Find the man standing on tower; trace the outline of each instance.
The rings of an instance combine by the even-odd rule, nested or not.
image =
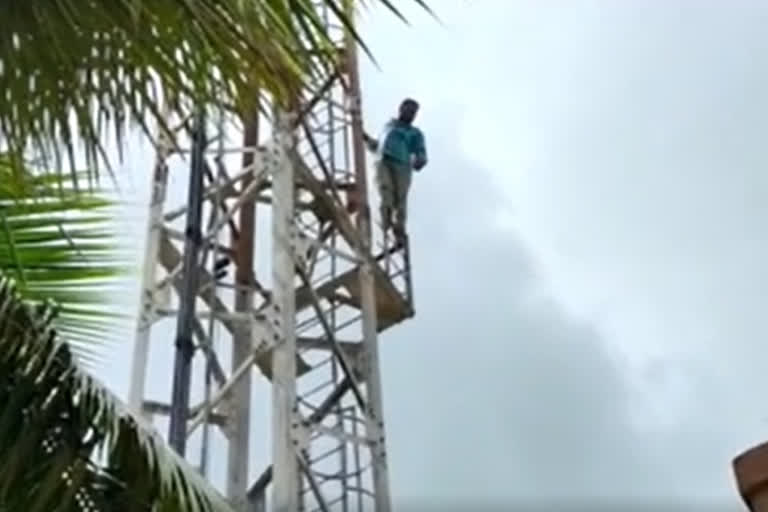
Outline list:
[[[389,121],[385,126],[382,136],[377,140],[367,134],[363,135],[369,150],[377,153],[376,164],[376,178],[381,200],[380,212],[385,233],[391,228],[399,242],[403,243],[406,233],[407,205],[408,193],[410,188],[412,171],[419,171],[427,165],[427,156],[424,134],[413,123],[420,106],[415,100],[408,98],[401,103],[398,117]]]

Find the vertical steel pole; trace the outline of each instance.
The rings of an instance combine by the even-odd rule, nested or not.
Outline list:
[[[183,265],[183,279],[180,297],[180,308],[177,320],[176,345],[168,443],[182,456],[185,456],[192,362],[194,347],[192,340],[192,328],[195,317],[195,305],[199,283],[198,274],[201,239],[201,224],[203,193],[203,163],[205,144],[205,113],[199,112],[197,119],[193,140],[188,196]]]
[[[275,306],[279,308],[282,337],[273,351],[272,411],[273,459],[272,508],[273,512],[296,512],[298,507],[299,476],[294,432],[297,409],[296,390],[296,373],[295,292],[294,288],[295,270],[290,238],[293,223],[294,205],[294,174],[293,167],[287,156],[287,151],[293,144],[293,133],[290,119],[283,115],[277,114],[277,139],[281,147],[281,161],[273,177],[272,262],[273,298]]]
[[[152,178],[149,216],[147,222],[147,230],[145,254],[143,265],[138,317],[132,364],[131,378],[128,398],[129,406],[138,414],[142,414],[142,408],[149,351],[150,332],[152,324],[155,305],[155,291],[156,269],[158,262],[160,236],[162,232],[162,218],[167,186],[167,159],[171,151],[171,142],[167,133],[159,128],[158,139],[158,144]],[[168,110],[167,105],[164,109],[165,118],[167,119]]]

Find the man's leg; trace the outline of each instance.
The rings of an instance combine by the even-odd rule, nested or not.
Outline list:
[[[392,226],[392,214],[394,206],[394,184],[392,178],[391,172],[385,162],[378,162],[376,166],[376,180],[380,196],[380,212],[382,225],[385,232]]]
[[[403,239],[406,233],[406,226],[408,206],[408,198],[411,182],[411,172],[403,170],[395,170],[393,178],[396,201],[396,208],[395,233],[398,238]]]

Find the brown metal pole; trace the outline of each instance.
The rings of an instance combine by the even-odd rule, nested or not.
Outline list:
[[[351,121],[352,145],[355,185],[350,192],[350,202],[349,211],[357,211],[357,225],[363,245],[364,251],[369,251],[371,243],[371,216],[368,195],[365,149],[363,139],[362,111],[360,88],[360,80],[357,59],[357,53],[356,44],[352,37],[348,35],[345,50],[345,64],[350,86],[350,92],[349,96],[352,102],[350,107]]]
[[[371,214],[368,196],[367,178],[361,107],[361,89],[357,55],[357,43],[348,31],[345,43],[347,73],[349,77],[352,143],[357,213],[357,227],[361,244],[360,251],[363,261],[360,266],[359,277],[361,296],[363,332],[363,345],[365,350],[366,368],[365,383],[367,392],[366,403],[366,434],[374,438],[371,442],[373,483],[375,498],[375,512],[391,512],[391,507],[384,421],[382,383],[378,343],[378,326],[374,271],[375,262],[371,256],[372,234]],[[354,18],[353,1],[346,0],[346,11],[350,18]]]
[[[240,312],[252,311],[254,306],[253,288],[254,278],[254,251],[256,202],[254,196],[244,201],[238,213],[239,236],[234,240],[235,250],[235,280],[237,288],[235,294],[235,311]],[[250,407],[233,408],[230,420],[231,435],[229,445],[227,493],[237,510],[244,510],[247,497],[250,424]],[[252,350],[250,326],[243,322],[234,333],[231,362],[233,370],[241,365],[249,356]],[[256,147],[258,143],[259,125],[259,114],[257,108],[253,113],[244,119],[244,147]],[[251,404],[251,375],[249,371],[233,389],[234,403]],[[255,154],[245,153],[242,158],[243,169],[253,164]],[[242,190],[247,189],[254,179],[251,172],[242,181]]]

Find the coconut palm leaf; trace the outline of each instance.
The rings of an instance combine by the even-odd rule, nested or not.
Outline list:
[[[119,327],[127,327],[127,317],[109,305],[109,292],[115,288],[126,266],[118,249],[111,226],[113,203],[92,193],[75,193],[66,181],[64,189],[53,186],[54,177],[46,174],[39,175],[26,170],[24,176],[20,176],[13,170],[6,155],[0,155],[0,274],[14,278],[23,297],[35,303],[53,300],[60,309],[54,324],[60,336],[77,349],[80,356],[93,355],[94,342],[110,341],[121,334]]]
[[[349,26],[349,5],[364,4],[361,0],[33,0],[0,0],[0,15],[4,28],[0,33],[0,138],[17,157],[32,149],[37,156],[54,157],[50,169],[61,169],[61,158],[66,155],[74,170],[75,141],[82,141],[92,170],[105,154],[105,142],[109,133],[121,144],[128,127],[140,126],[149,134],[148,127],[162,121],[160,114],[162,98],[172,99],[174,112],[188,113],[191,104],[204,109],[222,105],[243,113],[254,107],[259,89],[282,101],[311,81],[315,71],[336,65],[339,57],[322,23],[319,8],[328,7]],[[378,0],[398,15],[392,1]]]
[[[25,301],[9,278],[0,278],[0,426],[0,511],[82,511],[105,512],[110,511],[231,512],[225,500],[151,429],[132,417],[118,399],[100,383],[81,370],[68,345],[59,335],[55,327],[57,310],[50,304]]]

